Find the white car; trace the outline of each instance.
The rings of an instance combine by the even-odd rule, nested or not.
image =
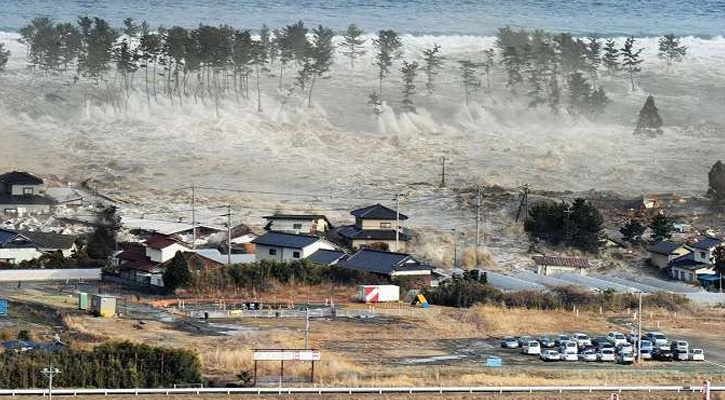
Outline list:
[[[579,358],[577,353],[575,353],[561,352],[559,356],[560,356],[560,360],[565,361],[578,361]]]
[[[627,352],[633,353],[634,351],[634,346],[630,343],[627,342],[627,343],[617,345],[616,348],[616,349],[618,353]]]
[[[675,350],[673,353],[673,359],[677,361],[687,361],[690,359],[689,352],[684,351],[680,350]]]
[[[540,355],[540,359],[543,361],[558,361],[560,360],[560,356],[558,352],[554,350],[543,350]]]
[[[631,352],[620,352],[617,356],[616,361],[621,364],[632,364],[635,360],[634,354]]]
[[[687,341],[681,340],[675,340],[671,342],[672,351],[676,352],[679,351],[689,353],[689,344]]]
[[[689,355],[690,353],[690,360],[695,361],[703,361],[705,360],[704,351],[701,349],[691,349]]]
[[[589,346],[593,346],[591,340],[588,336],[588,335],[581,333],[575,333],[571,336],[571,340],[575,341],[579,347]]]
[[[521,348],[521,354],[537,355],[541,354],[541,347],[539,342],[537,341],[527,341]]]
[[[605,362],[611,362],[615,361],[615,354],[613,349],[605,348],[606,349],[602,349],[597,353],[597,357],[598,361]]]
[[[631,332],[626,335],[627,341],[633,344],[636,344],[639,338],[639,335],[635,332]]]
[[[648,332],[646,335],[649,341],[650,341],[656,346],[662,345],[666,345],[668,342],[667,338],[663,333],[659,332]]]
[[[643,349],[640,350],[641,354],[641,359],[644,360],[652,360],[652,350],[643,348]]]
[[[577,354],[578,352],[578,347],[577,342],[576,342],[572,340],[565,342],[561,345],[559,349],[561,353],[573,354]]]
[[[584,361],[591,362],[597,361],[597,355],[594,349],[587,349],[580,354],[580,358]]]
[[[619,345],[619,344],[623,344],[627,343],[627,339],[626,336],[621,333],[617,332],[610,332],[607,337],[610,343],[612,343],[615,347]]]

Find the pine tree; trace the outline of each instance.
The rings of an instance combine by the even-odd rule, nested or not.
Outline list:
[[[484,60],[481,65],[484,70],[486,77],[486,83],[487,83],[486,87],[489,94],[491,90],[490,74],[493,69],[495,65],[495,52],[493,48],[487,49],[489,50],[484,50]]]
[[[164,287],[173,293],[178,288],[188,287],[193,281],[193,277],[188,267],[186,260],[180,251],[175,254],[175,255],[164,272],[163,277]]]
[[[437,75],[437,71],[442,68],[444,61],[444,57],[440,54],[441,46],[435,43],[432,48],[424,49],[423,52],[423,60],[425,67],[424,67],[426,74],[426,89],[429,95],[433,93],[434,85],[433,81],[435,76]]]
[[[603,218],[601,214],[591,202],[576,198],[570,210],[569,219],[569,245],[590,252],[596,252],[600,244],[603,226]]]
[[[0,43],[0,71],[3,71],[9,60],[9,58],[11,54],[9,50],[5,49],[5,47],[4,43]]]
[[[569,75],[567,82],[567,85],[569,97],[569,105],[568,109],[569,113],[576,116],[582,114],[586,111],[589,97],[591,95],[592,87],[584,78],[580,72],[576,72]]]
[[[463,60],[459,62],[459,68],[461,75],[461,81],[464,89],[465,99],[466,105],[468,105],[473,95],[478,89],[481,85],[481,83],[477,76],[477,71],[478,65],[474,63],[469,60]]]
[[[504,66],[507,78],[506,86],[514,90],[516,86],[523,81],[523,77],[521,73],[521,69],[524,64],[522,56],[517,48],[510,46],[503,49],[502,62]]]
[[[673,34],[667,34],[659,39],[659,51],[658,56],[666,61],[667,68],[668,72],[673,62],[681,62],[686,56],[688,48],[681,44],[681,39]]]
[[[652,231],[652,238],[655,243],[663,240],[671,238],[673,230],[673,221],[662,213],[658,213],[653,219],[649,227]]]
[[[398,34],[392,30],[380,30],[374,40],[373,38],[373,45],[377,52],[374,60],[374,64],[378,69],[379,88],[378,95],[382,101],[382,91],[383,79],[389,74],[389,70],[395,59],[399,58],[402,52],[402,42]]]
[[[416,61],[410,62],[404,61],[401,68],[402,78],[402,95],[403,93],[402,107],[404,112],[415,112],[416,109],[411,98],[415,93],[415,87],[416,89],[415,81],[419,65]]]
[[[594,36],[590,36],[587,43],[586,52],[587,67],[593,87],[596,88],[597,86],[598,74],[599,68],[602,63],[602,54],[601,56],[602,45],[601,41],[598,37]]]
[[[646,101],[639,113],[639,118],[635,130],[635,134],[647,133],[651,135],[656,134],[662,134],[662,128],[663,122],[656,107],[654,98],[651,94],[646,100]]]
[[[373,112],[376,116],[378,116],[383,113],[382,112],[382,102],[377,92],[373,92],[368,95],[368,100],[367,104],[371,105]]]
[[[642,239],[642,235],[645,233],[646,228],[642,223],[635,219],[630,219],[620,228],[620,232],[623,236],[623,240],[631,243],[636,244],[641,243]]]
[[[622,65],[629,75],[631,83],[631,90],[635,91],[635,81],[634,79],[635,75],[641,71],[641,67],[639,66],[643,61],[640,57],[640,55],[643,50],[642,48],[634,50],[635,38],[630,35],[625,41],[624,45],[621,50],[622,58]]]
[[[354,70],[354,63],[357,58],[363,56],[366,52],[363,47],[366,41],[362,36],[364,32],[354,24],[350,24],[343,34],[343,42],[340,46],[344,49],[341,53],[350,60],[350,69]]]
[[[711,169],[708,173],[708,189],[707,194],[717,206],[722,207],[725,203],[725,165],[719,159],[711,168]]]
[[[312,41],[309,50],[311,61],[309,67],[311,76],[311,80],[308,97],[308,107],[311,107],[313,89],[318,78],[322,78],[324,74],[328,73],[334,61],[333,56],[335,49],[332,41],[334,33],[332,29],[320,25],[313,30]]]
[[[604,53],[602,57],[602,62],[604,66],[610,75],[615,74],[619,70],[620,66],[620,60],[619,62],[620,55],[619,51],[614,40],[610,38],[606,40],[604,47]]]

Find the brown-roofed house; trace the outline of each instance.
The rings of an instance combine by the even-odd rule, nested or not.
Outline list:
[[[578,273],[582,275],[586,275],[586,272],[590,265],[587,259],[574,257],[546,256],[533,256],[532,258],[537,269],[537,274],[548,275],[553,275],[572,272]]]

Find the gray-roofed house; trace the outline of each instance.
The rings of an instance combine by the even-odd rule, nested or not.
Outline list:
[[[355,218],[355,224],[341,227],[336,231],[342,238],[346,245],[353,249],[356,249],[379,245],[385,248],[395,251],[404,250],[406,242],[410,241],[411,235],[408,230],[398,225],[396,221],[406,221],[408,217],[380,204],[370,206],[352,211],[351,213]]]
[[[698,261],[695,257],[695,252],[689,253],[672,260],[669,264],[670,270],[670,275],[673,279],[696,283],[699,275],[711,275],[716,273],[711,264]]]
[[[565,273],[578,273],[585,276],[590,265],[587,259],[574,257],[544,256],[533,256],[532,258],[536,267],[537,273],[543,275],[553,275]]]
[[[319,235],[326,234],[332,227],[332,225],[325,215],[317,214],[275,214],[264,217],[268,222],[264,228],[269,231],[298,234]]]
[[[724,245],[723,240],[721,239],[710,237],[705,237],[697,242],[690,245],[690,247],[693,251],[694,255],[694,260],[703,263],[710,264],[712,263],[713,253],[716,248]]]
[[[33,241],[21,234],[15,231],[4,229],[0,229],[0,263],[5,263],[14,264],[35,259],[41,256],[42,254],[37,245]]]
[[[348,256],[348,254],[342,251],[334,250],[320,249],[308,257],[307,260],[317,264],[329,266],[335,265],[342,260],[346,259]]]
[[[257,261],[267,260],[283,262],[305,259],[321,249],[335,250],[334,245],[326,240],[316,236],[306,235],[298,235],[280,232],[269,232],[251,242],[256,246],[255,252]]]
[[[16,213],[21,214],[27,212],[49,212],[54,201],[48,198],[43,195],[44,183],[43,179],[27,172],[13,171],[0,175],[0,212],[5,213]]]
[[[76,237],[71,235],[65,235],[47,232],[29,231],[21,231],[20,233],[35,243],[41,252],[50,253],[61,252],[64,257],[70,257],[77,250],[76,241]]]
[[[691,249],[683,243],[666,241],[661,241],[647,248],[650,254],[650,264],[662,270],[668,268],[670,262],[680,257],[690,253]]]
[[[429,285],[430,283],[433,267],[419,261],[409,254],[383,251],[368,249],[361,249],[347,259],[339,262],[337,265],[344,268],[358,270],[374,274],[387,276],[391,278],[413,278]]]

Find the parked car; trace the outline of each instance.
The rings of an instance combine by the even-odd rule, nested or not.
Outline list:
[[[648,340],[652,342],[655,346],[662,345],[666,345],[668,342],[667,338],[663,333],[659,332],[648,332],[645,336]]]
[[[559,350],[561,353],[576,354],[578,353],[578,347],[577,342],[571,340],[564,343],[560,346]]]
[[[687,341],[681,340],[675,340],[671,342],[671,347],[673,351],[680,351],[684,352],[689,353],[689,344]]]
[[[606,349],[600,349],[597,353],[597,357],[598,361],[606,362],[610,362],[615,361],[615,356],[614,349],[608,348],[604,348]]]
[[[622,343],[627,343],[627,341],[626,336],[621,333],[617,332],[610,332],[608,335],[608,339],[610,343],[612,343],[615,347],[619,344]]]
[[[512,336],[507,336],[502,339],[501,343],[501,347],[511,349],[520,347],[519,346],[519,342]]]
[[[631,332],[626,335],[626,338],[629,343],[636,344],[639,338],[639,334],[635,332]]]
[[[526,343],[534,339],[533,337],[526,335],[525,335],[518,337],[518,341],[519,347],[523,347]]]
[[[690,360],[695,361],[703,361],[705,360],[704,351],[701,349],[691,349],[689,355],[690,353]]]
[[[673,351],[673,359],[677,361],[687,361],[690,359],[689,352],[681,350],[677,350]]]
[[[541,347],[539,342],[534,340],[525,343],[523,347],[521,347],[521,353],[524,354],[535,355],[539,355],[541,352]]]
[[[556,347],[556,341],[553,339],[547,336],[542,336],[537,339],[541,346],[541,347],[546,348],[552,348]]]
[[[652,358],[655,360],[662,361],[672,361],[673,357],[673,354],[671,350],[667,349],[657,348],[659,349],[654,350],[652,354]]]
[[[641,356],[642,360],[651,360],[652,358],[652,350],[650,349],[643,349],[645,348],[641,349]]]
[[[578,361],[579,358],[577,353],[560,352],[560,360],[565,361]]]
[[[596,347],[600,350],[603,349],[610,349],[614,350],[615,349],[613,344],[607,341],[606,343],[603,342],[598,344],[600,345]]]
[[[648,340],[642,340],[641,343],[641,349],[644,350],[649,350],[651,353],[654,349],[653,343]]]
[[[597,355],[595,350],[593,349],[588,349],[580,353],[580,358],[584,361],[590,362],[597,361]]]
[[[619,352],[616,358],[617,363],[622,364],[631,364],[634,362],[635,358],[633,353],[628,351],[621,351],[623,352]]]
[[[543,350],[540,355],[540,359],[543,361],[558,361],[560,360],[560,356],[558,352],[554,350]]]
[[[567,335],[559,335],[556,339],[555,341],[556,347],[560,347],[564,344],[563,343],[567,342],[571,340],[569,336]]]
[[[616,346],[617,353],[628,352],[633,353],[634,351],[634,346],[630,343],[626,342],[628,343],[621,343]]]
[[[588,335],[587,335],[583,333],[574,333],[571,337],[572,340],[576,341],[578,346],[582,347],[583,346],[591,346],[592,344],[591,340]]]

